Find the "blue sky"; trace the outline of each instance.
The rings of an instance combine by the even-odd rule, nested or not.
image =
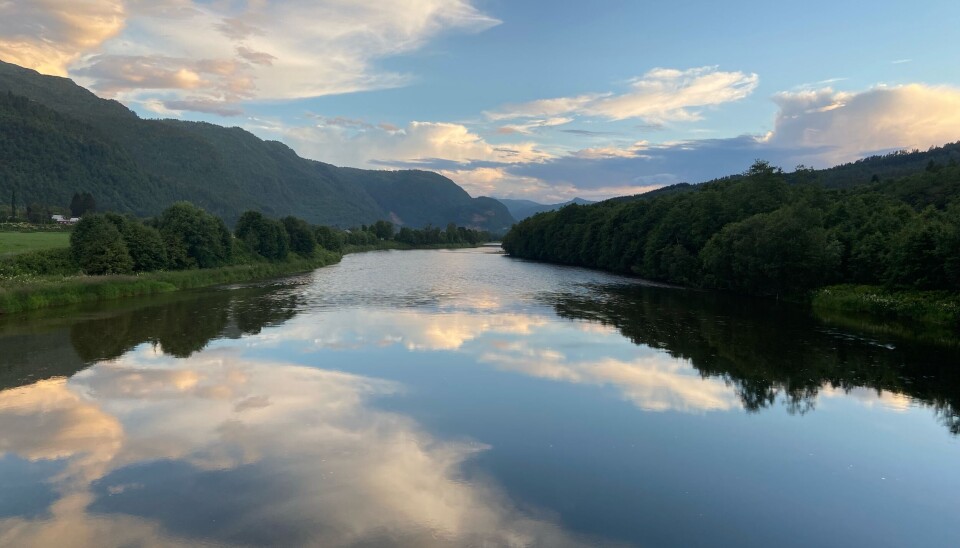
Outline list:
[[[898,148],[923,148],[960,139],[960,44],[955,27],[960,18],[960,1],[933,0],[921,3],[820,1],[798,3],[677,1],[520,2],[501,0],[286,0],[45,0],[41,2],[0,2],[0,58],[52,74],[67,75],[103,96],[120,100],[145,117],[171,117],[243,127],[264,138],[282,140],[303,156],[339,165],[385,169],[416,167],[441,171],[474,194],[556,201],[579,196],[595,199],[637,192],[681,181],[696,182],[746,169],[754,158],[765,158],[789,170],[801,163],[819,168]]]

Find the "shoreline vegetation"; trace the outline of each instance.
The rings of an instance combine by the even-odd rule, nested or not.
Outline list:
[[[879,334],[895,335],[904,338],[954,346],[960,345],[960,292],[941,290],[901,290],[869,285],[833,285],[813,291],[810,297],[810,307],[816,317],[828,323]]]
[[[814,314],[865,318],[868,314],[879,325],[916,323],[919,334],[930,325],[951,332],[955,340],[960,332],[960,145],[950,145],[925,153],[931,157],[925,166],[884,179],[868,170],[882,163],[902,163],[924,153],[895,153],[860,166],[857,177],[829,178],[836,173],[799,167],[790,175],[760,159],[744,173],[693,186],[688,185],[631,197],[617,198],[586,206],[570,205],[553,212],[541,213],[517,223],[503,239],[504,250],[512,257],[598,269],[681,286],[809,304]]]
[[[476,247],[491,240],[489,233],[450,225],[444,230],[432,227],[421,229],[403,228],[395,234],[393,225],[385,221],[348,230],[312,225],[293,217],[273,221],[256,212],[247,212],[241,218],[234,233],[230,233],[221,220],[188,203],[179,203],[166,210],[161,217],[144,222],[110,213],[85,216],[71,233],[69,248],[38,249],[0,257],[0,316],[46,308],[172,292],[180,290],[256,281],[307,272],[340,262],[343,255],[369,251]]]

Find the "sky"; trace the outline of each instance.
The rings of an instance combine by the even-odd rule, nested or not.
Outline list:
[[[245,128],[262,138],[283,141],[304,157],[342,166],[381,169],[430,169],[452,178],[471,194],[559,203],[577,196],[594,200],[642,192],[678,182],[694,183],[746,170],[755,159],[764,159],[791,172],[798,164],[820,168],[900,149],[922,149],[960,140],[959,2],[951,0],[853,2],[849,0],[790,2],[676,0],[672,1],[337,0],[0,0],[0,59],[53,75],[67,76],[101,96],[119,100],[144,118],[177,118]]]

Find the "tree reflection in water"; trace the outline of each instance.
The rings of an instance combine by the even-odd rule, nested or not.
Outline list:
[[[817,397],[826,389],[850,390],[863,388],[905,395],[933,408],[952,434],[960,434],[960,354],[956,348],[930,346],[901,339],[861,338],[833,330],[793,305],[717,294],[629,285],[593,286],[588,294],[556,293],[542,297],[561,317],[587,320],[613,326],[634,343],[664,350],[674,357],[688,360],[703,376],[720,378],[734,386],[745,408],[755,412],[771,406],[781,397],[790,412],[804,413],[815,408]]]

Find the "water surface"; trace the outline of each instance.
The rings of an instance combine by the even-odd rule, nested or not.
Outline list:
[[[0,327],[0,546],[297,545],[330,546],[960,546],[960,504],[960,360],[955,349],[871,336],[819,322],[791,306],[663,287],[597,272],[517,261],[486,250],[379,252],[346,256],[341,264],[283,280],[3,318]]]

